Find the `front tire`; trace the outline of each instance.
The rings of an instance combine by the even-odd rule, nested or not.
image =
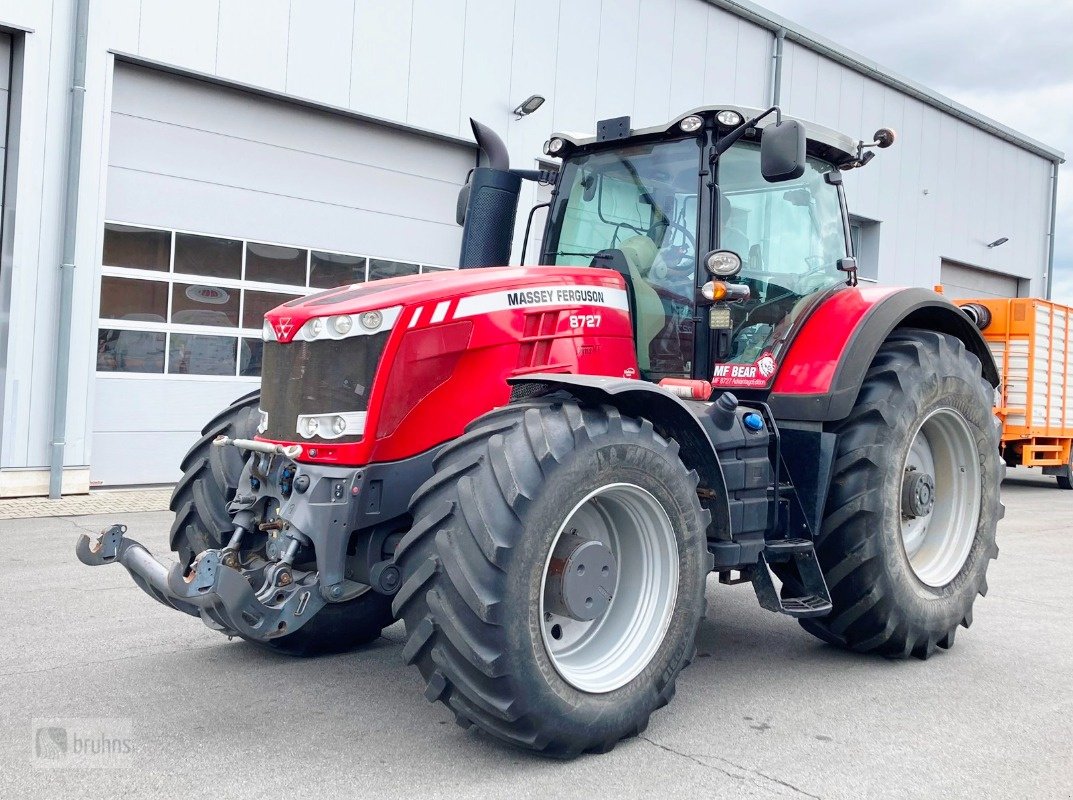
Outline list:
[[[212,441],[221,434],[234,438],[252,439],[256,434],[256,415],[260,394],[256,392],[240,398],[214,417],[204,428],[201,436],[182,461],[183,476],[173,491],[170,507],[175,514],[171,535],[172,549],[178,553],[182,563],[188,566],[201,551],[225,546],[234,528],[226,507],[234,496],[245,462],[238,448],[213,446]],[[263,642],[254,642],[272,650],[298,656],[308,656],[347,651],[377,639],[382,630],[394,621],[390,608],[391,598],[370,590],[348,602],[327,605],[295,632]]]
[[[997,557],[996,526],[1003,513],[998,489],[1003,471],[992,404],[992,386],[981,377],[981,362],[954,337],[930,331],[907,329],[896,331],[880,349],[868,371],[851,414],[833,429],[838,436],[832,481],[816,552],[835,606],[827,617],[800,620],[805,629],[826,642],[858,651],[894,657],[929,657],[937,647],[951,648],[958,625],[970,626],[975,597],[987,592],[986,573],[990,559]]]
[[[437,456],[435,475],[416,492],[412,505],[415,522],[394,555],[404,577],[394,608],[406,623],[405,659],[421,670],[427,699],[445,703],[464,727],[473,724],[500,740],[558,758],[611,749],[618,740],[642,732],[652,711],[666,704],[673,694],[676,677],[693,656],[695,632],[704,613],[707,516],[696,495],[697,478],[678,459],[676,443],[657,435],[648,421],[622,417],[613,407],[583,408],[571,399],[546,399],[508,406],[481,417]],[[586,574],[609,576],[604,607],[598,590],[567,591],[566,574]]]

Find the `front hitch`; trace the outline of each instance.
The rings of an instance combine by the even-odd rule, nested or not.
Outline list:
[[[298,579],[290,569],[282,569],[280,564],[254,559],[237,569],[225,563],[225,552],[217,549],[206,550],[198,555],[187,571],[179,562],[166,567],[141,544],[125,536],[126,526],[117,524],[95,535],[81,534],[76,545],[76,554],[81,562],[92,567],[118,562],[127,570],[137,585],[158,602],[193,616],[200,616],[209,627],[231,636],[236,635],[255,641],[266,641],[295,631],[316,614],[325,603],[315,573]]]

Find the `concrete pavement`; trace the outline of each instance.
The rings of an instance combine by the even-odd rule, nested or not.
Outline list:
[[[507,749],[475,732],[459,729],[445,708],[424,701],[418,674],[399,660],[403,633],[397,624],[372,647],[352,654],[304,661],[285,658],[227,638],[144,597],[121,568],[87,569],[72,554],[76,535],[119,520],[157,553],[166,552],[167,512],[0,521],[6,634],[0,657],[0,786],[7,797],[276,797],[297,792],[310,797],[682,797],[891,798],[1073,798],[1073,631],[1069,600],[1073,590],[1073,493],[1054,489],[1054,480],[1018,469],[1003,486],[1008,512],[998,534],[1002,553],[989,572],[990,594],[977,602],[973,628],[959,631],[956,647],[927,661],[898,662],[840,652],[808,636],[791,620],[760,609],[750,588],[709,585],[709,612],[699,634],[700,658],[681,676],[676,700],[655,715],[643,738],[621,743],[612,753],[559,764]],[[42,769],[35,753],[33,718],[109,717],[130,720],[132,752],[125,767],[110,769]]]

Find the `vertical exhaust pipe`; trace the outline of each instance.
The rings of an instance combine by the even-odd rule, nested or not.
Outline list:
[[[459,194],[456,215],[457,223],[463,227],[459,268],[469,268],[509,265],[522,177],[509,170],[509,156],[505,145],[499,136],[489,128],[471,119],[471,124],[476,141],[488,164],[474,169]]]

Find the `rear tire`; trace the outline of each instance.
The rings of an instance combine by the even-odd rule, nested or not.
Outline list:
[[[245,461],[237,448],[212,446],[212,441],[221,434],[234,438],[252,438],[256,433],[255,413],[259,403],[259,393],[255,392],[238,399],[206,425],[200,437],[181,462],[183,474],[172,495],[170,506],[175,515],[171,533],[171,547],[188,566],[197,554],[207,549],[224,547],[234,528],[226,507],[234,496]],[[390,608],[391,598],[370,590],[354,599],[344,603],[326,605],[314,617],[293,633],[264,642],[254,642],[274,651],[301,656],[343,652],[375,640],[384,628],[394,622]]]
[[[395,552],[403,581],[394,610],[405,620],[407,635],[403,656],[422,672],[427,699],[447,704],[463,727],[473,724],[506,743],[562,758],[611,749],[620,739],[641,733],[653,711],[671,700],[678,672],[693,658],[695,633],[703,616],[708,516],[696,496],[697,477],[677,457],[677,443],[661,438],[648,421],[622,417],[614,407],[582,408],[572,400],[543,399],[507,406],[482,416],[436,457],[436,474],[417,491],[412,504],[415,523]],[[555,619],[545,607],[552,552],[560,538],[574,532],[589,544],[600,526],[609,531],[619,576],[604,614],[591,623],[572,620],[555,635]],[[643,602],[650,585],[666,587]],[[629,548],[626,541],[649,542]]]
[[[852,412],[832,430],[838,434],[832,481],[816,550],[835,606],[827,617],[799,620],[805,629],[826,642],[850,649],[893,657],[929,657],[937,647],[951,648],[958,625],[970,626],[974,598],[987,592],[986,572],[990,559],[997,557],[996,526],[1004,511],[998,495],[1003,470],[992,406],[993,387],[981,377],[981,362],[954,337],[929,331],[908,329],[895,332],[882,346],[869,369]],[[926,516],[903,496],[905,482],[929,457],[934,475],[934,509]],[[796,591],[792,579],[784,591]]]

